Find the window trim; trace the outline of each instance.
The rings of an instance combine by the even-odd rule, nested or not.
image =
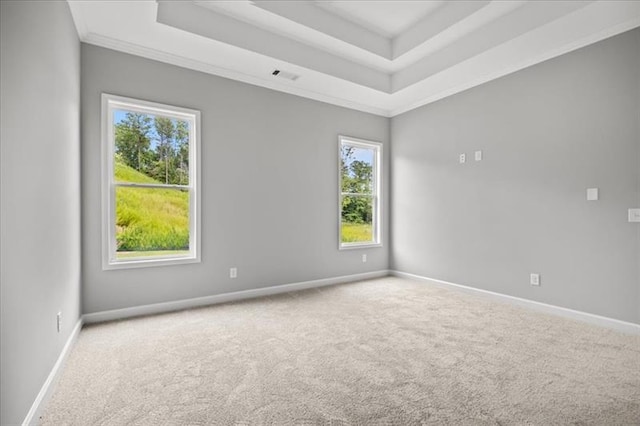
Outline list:
[[[338,211],[338,246],[339,250],[345,250],[380,247],[383,247],[382,236],[382,179],[383,143],[372,141],[341,135],[339,135],[338,140]],[[373,184],[374,186],[372,193],[373,201],[373,228],[374,242],[366,242],[342,243],[342,200],[343,196],[342,187],[341,158],[342,147],[344,144],[369,149],[374,149],[374,163],[373,170],[375,175]]]
[[[137,99],[102,93],[101,97],[102,105],[101,118],[102,136],[101,153],[102,172],[101,176],[102,198],[101,214],[102,230],[102,270],[109,270],[197,263],[201,262],[201,248],[200,239],[201,220],[200,207],[201,203],[200,188],[201,177],[200,170],[200,141],[201,137],[200,126],[200,111],[186,108]],[[189,217],[189,254],[177,256],[161,256],[145,258],[135,258],[128,260],[116,260],[116,240],[115,225],[116,221],[115,198],[114,161],[115,145],[113,119],[113,113],[114,109],[124,109],[128,111],[160,115],[190,122],[192,129],[189,135]],[[133,187],[137,185],[126,185]]]

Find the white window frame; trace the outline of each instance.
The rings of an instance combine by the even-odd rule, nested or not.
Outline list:
[[[130,268],[161,266],[200,262],[200,132],[200,112],[196,110],[119,96],[103,93],[102,98],[102,234],[102,265],[104,270]],[[114,179],[114,163],[115,143],[113,117],[116,109],[149,114],[182,120],[189,123],[189,185],[161,185],[130,183],[116,183]],[[116,213],[115,192],[116,186],[135,187],[182,187],[189,191],[189,253],[184,255],[165,255],[141,258],[123,259],[117,259],[116,254],[117,245],[116,240]]]
[[[382,247],[382,165],[383,145],[378,142],[371,141],[340,135],[338,147],[338,242],[340,250],[378,247]],[[373,184],[372,193],[373,219],[372,224],[374,241],[370,242],[364,242],[342,243],[342,200],[344,195],[349,195],[342,192],[341,154],[343,145],[353,146],[357,148],[370,149],[374,149],[373,168]]]

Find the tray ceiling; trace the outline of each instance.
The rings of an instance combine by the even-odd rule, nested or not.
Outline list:
[[[268,0],[200,1],[84,1],[68,0],[80,38],[85,42],[317,100],[386,116],[395,115],[633,28],[640,25],[640,2],[603,0],[599,1],[485,0],[461,1],[272,1]],[[273,76],[275,68],[284,72]],[[298,78],[281,78],[283,74]]]

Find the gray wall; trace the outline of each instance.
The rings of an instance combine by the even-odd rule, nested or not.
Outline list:
[[[1,397],[0,424],[21,424],[80,316],[80,145],[79,141],[80,67],[80,46],[67,2],[15,2],[1,1],[0,6],[0,52],[1,234],[0,298],[1,302]],[[63,315],[62,333],[56,331],[56,315],[59,310]]]
[[[79,317],[81,265],[83,273],[83,308],[86,313],[384,269],[390,267],[404,271],[640,323],[640,226],[626,222],[626,209],[640,204],[640,30],[632,31],[391,119],[393,146],[393,241],[389,241],[390,120],[87,45],[82,45],[83,158],[79,158],[80,47],[66,2],[1,2],[1,285],[1,424],[21,423]],[[195,108],[202,111],[202,216],[202,264],[133,270],[101,271],[100,94],[104,92]],[[339,251],[337,247],[337,139],[338,133],[385,143],[384,248]],[[600,187],[601,201],[586,202],[586,187]],[[542,287],[530,287],[528,273],[542,273]],[[63,333],[56,333],[55,314],[63,311]],[[231,265],[240,268],[237,280],[227,278]],[[473,162],[473,150],[484,151],[484,161]],[[456,163],[461,151],[469,155],[466,165]],[[80,237],[83,242],[83,261],[80,265]],[[368,253],[369,263],[361,263],[362,253]],[[80,194],[83,217],[80,233]]]
[[[388,149],[389,119],[325,104],[89,45],[82,44],[83,172],[83,311],[87,313],[283,284],[388,269],[388,226],[384,226],[384,248],[338,251],[337,180],[338,134],[383,142]],[[100,96],[102,92],[198,109],[202,114],[202,263],[153,268],[103,271],[101,267]],[[238,267],[238,279],[229,279],[229,267]],[[368,253],[368,263],[362,263],[360,256]],[[388,154],[383,171],[388,175]]]
[[[624,320],[640,324],[639,225],[627,222],[627,208],[640,205],[640,30],[636,29],[410,112],[392,119],[392,246],[391,265],[393,269]],[[586,202],[586,188],[600,187],[600,202]],[[541,273],[541,287],[529,286],[529,273]],[[474,162],[473,151],[483,150],[484,161]],[[467,153],[467,164],[458,164],[459,153]]]

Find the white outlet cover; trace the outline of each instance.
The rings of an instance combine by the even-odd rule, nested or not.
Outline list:
[[[481,150],[477,151],[475,151],[475,161],[481,161],[483,155]]]
[[[530,284],[535,286],[539,286],[540,284],[540,278],[539,274],[532,273],[531,275],[530,273]]]
[[[590,201],[597,201],[599,198],[599,192],[598,188],[588,188],[587,191],[587,200]]]
[[[631,222],[640,222],[640,208],[632,208],[628,210],[628,221]]]
[[[363,254],[362,257],[362,262],[365,263],[367,262],[367,254]]]
[[[460,154],[459,156],[459,160],[460,164],[464,164],[466,161],[466,155],[464,154]]]

